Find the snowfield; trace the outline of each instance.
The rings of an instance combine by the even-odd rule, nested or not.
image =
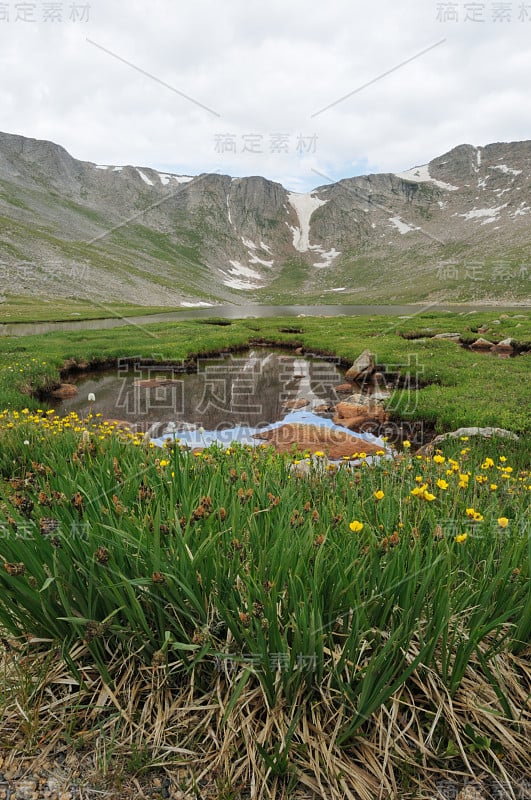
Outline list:
[[[421,165],[423,166],[413,168],[401,173],[395,173],[395,176],[401,179],[412,182],[423,183],[431,183],[442,189],[449,191],[455,191],[459,189],[459,187],[432,178],[429,169],[429,165]]]

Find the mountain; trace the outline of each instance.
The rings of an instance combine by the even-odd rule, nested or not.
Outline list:
[[[144,167],[99,165],[77,160],[58,144],[0,132],[0,271],[3,294],[89,299],[98,302],[118,301],[149,305],[212,304],[219,302],[379,302],[521,300],[529,296],[531,265],[531,142],[496,143],[481,147],[463,144],[429,163],[402,173],[360,176],[324,184],[308,194],[291,193],[280,184],[261,177],[235,178],[220,174],[175,175]]]

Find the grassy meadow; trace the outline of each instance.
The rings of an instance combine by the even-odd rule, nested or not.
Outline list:
[[[75,759],[86,782],[111,796],[154,796],[164,780],[175,797],[254,798],[435,798],[449,781],[460,790],[474,783],[481,790],[522,792],[527,780],[531,684],[530,648],[531,618],[529,507],[529,353],[508,360],[471,352],[452,342],[428,338],[438,332],[458,332],[470,342],[485,323],[489,340],[513,337],[525,351],[531,341],[529,314],[483,312],[472,315],[424,313],[412,318],[251,319],[220,325],[208,320],[0,340],[0,625],[4,638],[0,747],[5,766],[15,759],[33,763],[45,749],[48,758]],[[97,401],[89,417],[62,416],[33,394],[58,385],[64,363],[111,363],[128,356],[178,362],[196,355],[246,347],[256,341],[288,344],[351,361],[367,347],[392,371],[417,374],[421,386],[413,402],[405,388],[390,399],[391,417],[404,423],[420,420],[437,433],[474,425],[503,427],[519,435],[519,439],[463,437],[447,441],[428,457],[407,440],[395,458],[370,462],[361,452],[337,466],[323,456],[280,455],[267,447],[213,447],[193,454],[177,441],[162,449],[98,416]]]

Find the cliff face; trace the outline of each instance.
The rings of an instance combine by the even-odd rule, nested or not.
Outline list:
[[[36,294],[104,301],[116,300],[158,305],[197,302],[319,302],[521,299],[529,295],[529,263],[531,255],[531,142],[492,144],[482,148],[462,144],[426,165],[402,173],[359,176],[320,187],[308,194],[292,194],[279,184],[260,177],[238,178],[215,174],[180,176],[132,166],[104,166],[76,160],[57,144],[0,133],[0,274],[3,294]]]

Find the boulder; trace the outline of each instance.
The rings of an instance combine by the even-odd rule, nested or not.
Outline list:
[[[511,439],[516,441],[520,438],[515,434],[505,429],[490,427],[483,428],[477,427],[465,427],[435,437],[432,441],[418,449],[418,454],[425,455],[430,455],[439,444],[449,439],[459,438],[464,436],[467,437],[479,436],[483,438],[487,438],[498,437]]]
[[[312,411],[317,414],[326,413],[330,411],[331,409],[330,405],[324,403],[313,407]]]
[[[309,404],[309,400],[305,398],[298,398],[290,400],[283,403],[283,408],[286,409],[296,410],[308,406]]]
[[[352,430],[359,430],[365,427],[369,424],[385,424],[388,420],[388,415],[384,408],[378,404],[356,405],[348,403],[339,403],[336,407],[336,413],[333,418],[334,423],[348,428]]]
[[[51,392],[51,397],[58,399],[67,399],[75,396],[78,394],[78,390],[76,386],[72,384],[63,383],[56,389]]]
[[[474,342],[470,345],[470,349],[474,350],[483,351],[489,351],[493,347],[493,343],[485,339],[480,337]]]
[[[461,334],[457,333],[443,333],[437,334],[431,338],[435,339],[446,339],[455,342],[461,342]]]
[[[386,390],[379,390],[377,391],[373,391],[369,396],[370,403],[374,404],[381,403],[385,400],[389,399],[390,395],[390,392]]]
[[[352,392],[353,386],[353,384],[349,383],[344,383],[335,387],[335,392],[341,394],[348,393]]]
[[[373,373],[375,369],[374,357],[369,350],[364,350],[354,362],[351,368],[345,374],[347,381],[355,381],[367,377]]]
[[[326,427],[290,423],[255,435],[254,438],[265,440],[281,453],[292,452],[295,448],[297,451],[324,452],[331,459],[341,459],[346,456],[351,457],[363,452],[368,455],[373,455],[383,449],[379,446],[368,442],[347,432],[339,431]]]
[[[375,405],[382,400],[387,398],[387,393],[379,392],[364,393],[360,392],[355,392],[344,399],[343,403],[347,405],[358,406],[364,406]]]
[[[514,345],[514,341],[512,338],[508,338],[497,343],[491,347],[492,352],[501,353],[512,354],[515,350]]]

